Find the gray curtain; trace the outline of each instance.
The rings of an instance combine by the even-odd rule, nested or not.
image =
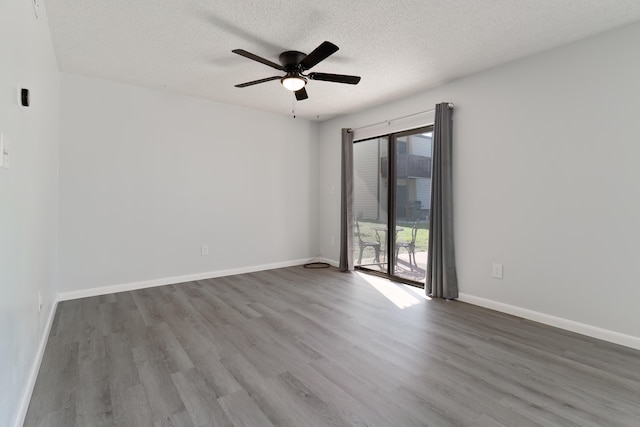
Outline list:
[[[432,184],[429,225],[429,237],[426,282],[425,290],[428,295],[439,298],[454,299],[458,297],[458,287],[455,260],[453,224],[452,161],[452,106],[448,103],[436,104],[432,159]]]
[[[340,263],[339,267],[341,271],[354,271],[353,248],[353,229],[354,225],[353,204],[353,134],[349,129],[343,128],[342,132],[341,193],[341,228],[340,251]]]

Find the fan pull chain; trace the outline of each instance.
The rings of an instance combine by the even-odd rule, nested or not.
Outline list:
[[[292,97],[292,114],[294,119],[296,118],[295,111],[295,106],[296,102],[295,95],[293,99]]]

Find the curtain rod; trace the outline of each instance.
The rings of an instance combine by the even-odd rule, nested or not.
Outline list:
[[[356,128],[350,129],[349,128],[347,132],[351,133],[357,130],[360,130],[384,124],[391,124],[391,122],[409,118],[424,114],[435,112],[435,108],[431,108],[433,109],[423,111],[400,117],[388,120],[383,121],[376,123]],[[447,107],[451,109],[455,107],[453,103],[449,103]]]

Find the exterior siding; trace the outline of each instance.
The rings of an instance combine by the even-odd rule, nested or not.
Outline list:
[[[359,142],[354,144],[354,213],[357,218],[365,220],[377,220],[379,214],[378,210],[379,206],[378,198],[380,193],[387,190],[379,187],[379,139]]]

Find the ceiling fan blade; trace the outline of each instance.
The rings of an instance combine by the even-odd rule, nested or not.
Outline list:
[[[270,77],[258,80],[247,82],[240,84],[235,85],[235,87],[242,88],[249,86],[266,82],[274,80],[277,80],[282,78],[282,76],[274,76]]]
[[[295,92],[295,96],[298,101],[304,100],[308,98],[308,95],[304,86],[303,88]]]
[[[324,81],[341,83],[350,84],[354,85],[359,83],[361,79],[361,76],[343,75],[339,74],[319,73],[310,73],[308,76],[310,79]]]
[[[248,58],[266,65],[279,70],[284,71],[286,70],[280,65],[251,53],[246,51],[242,49],[236,49],[231,51],[232,52],[244,57]]]
[[[310,69],[340,49],[331,42],[325,41],[320,45],[302,60],[300,64],[303,70],[307,70]]]

